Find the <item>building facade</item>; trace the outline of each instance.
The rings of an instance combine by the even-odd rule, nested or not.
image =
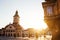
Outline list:
[[[19,25],[19,18],[18,11],[16,11],[15,15],[13,17],[13,23],[11,25],[11,23],[5,26],[5,28],[0,29],[0,36],[13,37],[21,37],[22,35],[22,31],[23,29],[21,25]]]
[[[52,40],[60,40],[60,0],[44,0],[46,1],[42,3],[44,11],[44,19],[52,33]]]
[[[13,17],[13,23],[11,25],[11,23],[5,26],[5,28],[0,29],[0,40],[23,40],[23,37],[35,37],[35,32],[31,30],[34,30],[32,28],[28,29],[25,30],[19,23],[19,20],[20,16],[18,15],[18,11],[16,11],[14,16]],[[33,32],[34,32],[34,33],[33,34]]]

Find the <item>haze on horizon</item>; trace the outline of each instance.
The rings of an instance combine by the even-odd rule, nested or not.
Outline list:
[[[42,27],[46,26],[46,23],[45,25],[43,18],[44,20],[43,16],[44,17],[43,13],[44,14],[42,6],[42,2],[45,0],[0,0],[0,29],[3,28],[10,23],[14,22],[13,21],[13,17],[15,13],[16,10],[18,10],[18,14],[20,15],[20,24],[23,28],[27,29],[28,28],[38,28],[36,29],[40,28],[39,29]]]

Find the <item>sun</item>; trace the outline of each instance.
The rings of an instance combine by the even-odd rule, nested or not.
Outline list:
[[[35,9],[33,13],[32,11],[30,12],[27,11],[28,13],[23,14],[23,17],[21,13],[20,17],[21,16],[20,18],[21,20],[20,21],[21,26],[22,25],[24,29],[33,28],[37,30],[40,30],[48,28],[47,27],[47,25],[44,21],[44,11],[42,10],[42,6],[40,11],[39,9],[39,12],[36,10]]]
[[[42,30],[42,29],[46,29],[47,28],[47,24],[44,22],[44,14],[42,14],[42,17],[41,14],[37,14],[35,15],[33,14],[33,15],[32,14],[28,16],[26,16],[23,18],[23,20],[21,19],[20,23],[21,22],[20,24],[23,26],[24,29],[33,28],[37,30]],[[26,14],[27,15],[27,14]],[[31,16],[32,15],[32,16]]]
[[[33,28],[37,30],[40,30],[48,28],[47,27],[47,25],[44,21],[44,13],[35,14],[34,13],[30,14],[29,13],[28,17],[26,13],[24,17],[20,17],[22,18],[20,21],[21,26],[22,25],[24,29]]]
[[[37,25],[37,28],[35,25],[34,29],[38,30],[42,30],[47,28],[47,24],[43,21],[41,21],[40,25]]]

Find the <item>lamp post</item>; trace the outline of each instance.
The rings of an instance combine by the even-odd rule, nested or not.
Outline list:
[[[45,40],[46,36],[44,28],[42,31],[44,39]]]
[[[36,31],[36,40],[38,39],[38,33]]]

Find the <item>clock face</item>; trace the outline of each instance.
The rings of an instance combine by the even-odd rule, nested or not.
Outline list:
[[[52,13],[52,7],[48,6],[50,7],[47,7],[47,11],[48,15],[51,15]]]

